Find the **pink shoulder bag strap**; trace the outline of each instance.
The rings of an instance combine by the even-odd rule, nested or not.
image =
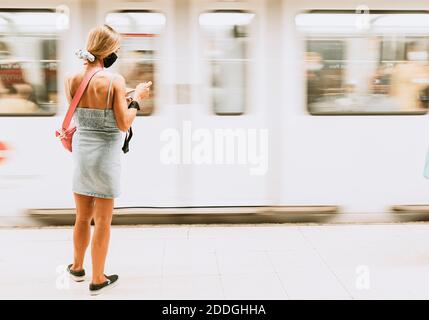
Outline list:
[[[73,135],[76,130],[76,126],[74,124],[70,125],[72,118],[73,114],[78,104],[90,81],[94,75],[98,72],[102,70],[102,68],[96,68],[90,72],[85,75],[81,83],[73,97],[66,115],[62,124],[62,129],[56,130],[55,134],[57,138],[61,141],[63,145],[68,151],[72,152],[72,139]]]

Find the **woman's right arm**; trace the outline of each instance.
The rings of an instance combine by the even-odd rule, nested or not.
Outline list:
[[[123,132],[127,132],[131,126],[136,116],[138,110],[134,108],[128,109],[128,104],[126,98],[126,85],[124,77],[120,75],[116,75],[113,81],[113,107],[118,128]]]

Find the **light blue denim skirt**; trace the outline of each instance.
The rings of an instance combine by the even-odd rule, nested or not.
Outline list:
[[[72,142],[73,174],[72,191],[76,193],[103,198],[115,198],[119,196],[121,192],[121,157],[123,137],[122,133],[117,126],[114,114],[113,109],[92,109],[77,107],[73,115],[77,129],[73,136]]]

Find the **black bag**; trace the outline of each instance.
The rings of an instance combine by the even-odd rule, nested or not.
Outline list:
[[[126,134],[126,135],[122,149],[124,153],[127,153],[129,150],[129,143],[131,139],[133,134],[132,131],[132,127],[130,127],[127,133]]]

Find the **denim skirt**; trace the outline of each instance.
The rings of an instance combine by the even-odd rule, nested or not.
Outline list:
[[[76,193],[103,198],[115,198],[119,196],[121,192],[121,152],[123,136],[121,131],[117,127],[113,109],[93,109],[77,107],[73,115],[77,129],[73,136],[72,143],[73,171],[72,191]]]

